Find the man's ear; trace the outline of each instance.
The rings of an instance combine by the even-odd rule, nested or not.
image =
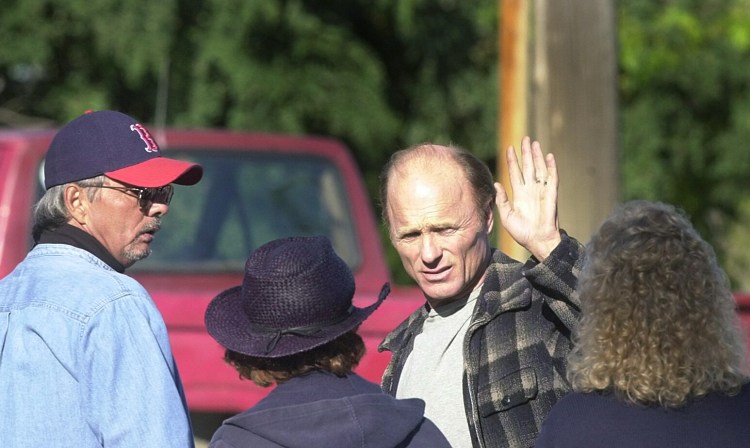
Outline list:
[[[86,222],[89,209],[90,203],[87,193],[81,185],[73,184],[69,184],[65,186],[64,195],[64,200],[65,206],[72,220],[82,224]]]
[[[493,227],[494,223],[494,200],[489,203],[489,204],[486,208],[485,216],[484,216],[486,228],[488,234],[492,232]]]

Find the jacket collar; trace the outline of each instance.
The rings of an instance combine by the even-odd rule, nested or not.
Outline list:
[[[53,229],[46,229],[42,231],[37,244],[66,244],[89,252],[108,265],[114,270],[119,273],[124,273],[125,267],[115,259],[115,258],[95,237],[80,229],[69,224],[65,224],[61,226]]]
[[[497,249],[493,249],[491,253],[491,262],[485,273],[485,281],[481,288],[472,319],[472,326],[479,325],[488,322],[499,314],[512,310],[530,306],[532,294],[531,289],[525,281],[524,273],[537,263],[531,259],[520,269],[521,263],[513,259]],[[393,352],[393,347],[403,346],[406,340],[419,334],[428,315],[429,305],[425,302],[385,338],[379,346],[378,351],[388,350]]]
[[[493,249],[491,256],[492,260],[485,273],[485,279],[480,292],[480,298],[476,307],[473,320],[489,320],[502,313],[512,310],[527,307],[531,302],[531,288],[525,280],[525,272],[536,264],[534,261],[530,260],[524,265],[497,249]]]

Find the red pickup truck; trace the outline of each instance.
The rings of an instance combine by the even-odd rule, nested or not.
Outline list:
[[[335,140],[313,137],[298,137],[209,130],[161,130],[153,133],[167,155],[200,163],[204,168],[203,181],[192,187],[177,186],[170,210],[152,246],[153,253],[127,271],[147,288],[164,317],[191,411],[233,413],[247,409],[268,392],[247,381],[241,381],[235,371],[223,362],[223,349],[206,334],[203,318],[207,304],[218,292],[241,283],[244,263],[250,251],[271,239],[294,235],[327,235],[337,251],[353,270],[356,283],[355,305],[364,306],[375,301],[381,287],[390,277],[370,200],[357,167],[347,148]],[[54,131],[0,131],[0,277],[7,275],[26,254],[31,247],[30,224],[32,204],[43,194],[42,169],[43,158]],[[388,332],[423,302],[423,295],[415,288],[393,288],[391,295],[360,329],[368,351],[357,371],[378,384],[389,355],[376,352],[377,345]]]

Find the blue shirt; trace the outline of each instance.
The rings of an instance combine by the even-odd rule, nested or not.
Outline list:
[[[87,251],[63,244],[39,244],[0,284],[0,447],[193,447],[193,438],[185,398],[162,317],[145,289],[132,278],[116,272],[105,263]]]

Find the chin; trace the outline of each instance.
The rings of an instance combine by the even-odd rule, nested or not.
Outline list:
[[[452,289],[441,287],[429,287],[429,284],[427,288],[421,288],[425,295],[433,300],[438,301],[450,301],[457,296],[458,292]]]
[[[122,255],[125,261],[123,264],[124,266],[129,267],[136,263],[136,262],[145,258],[149,256],[151,252],[151,248],[147,248],[147,249],[139,251],[132,250],[127,252]]]

